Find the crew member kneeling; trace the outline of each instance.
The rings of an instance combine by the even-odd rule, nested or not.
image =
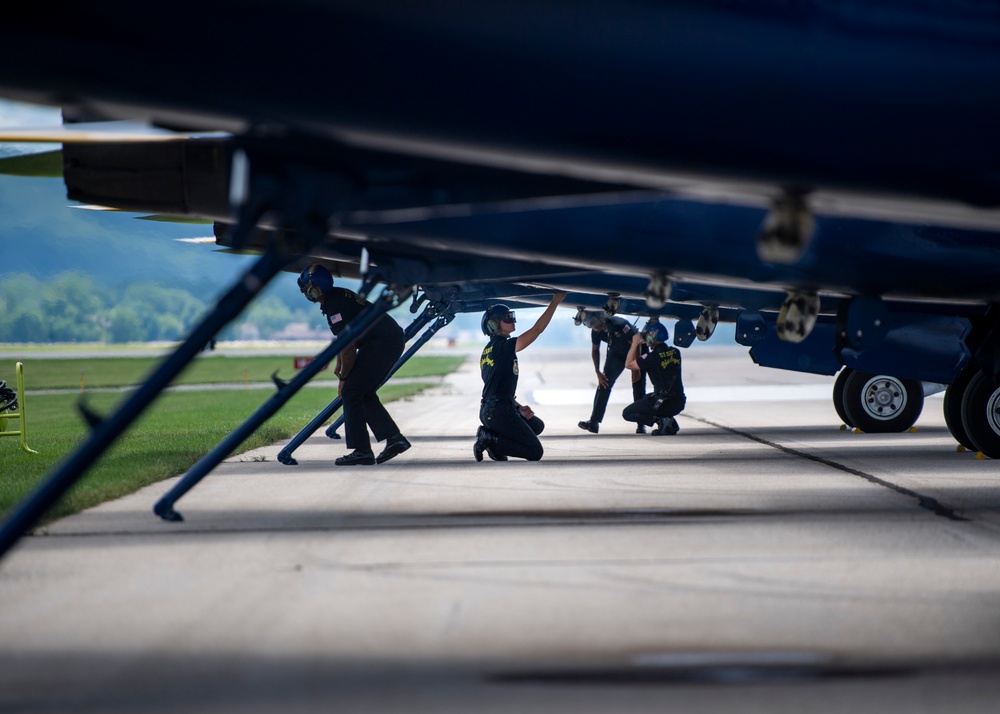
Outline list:
[[[623,410],[623,419],[646,426],[657,425],[651,435],[674,435],[680,430],[674,416],[684,409],[686,402],[682,378],[680,349],[666,345],[669,334],[667,328],[658,322],[650,321],[640,334],[634,336],[626,361],[627,369],[643,369],[651,380],[654,392],[634,402]],[[639,348],[644,340],[649,347],[649,353],[638,357]]]
[[[482,353],[480,365],[484,384],[480,413],[481,426],[477,432],[473,455],[481,462],[485,451],[492,459],[502,461],[511,456],[536,461],[542,458],[543,449],[538,437],[544,425],[529,407],[520,405],[514,400],[519,373],[516,353],[525,349],[542,333],[551,320],[556,308],[566,298],[566,293],[555,293],[549,305],[531,328],[516,338],[510,336],[516,326],[515,315],[507,306],[499,304],[488,308],[481,321],[482,331],[491,338]]]

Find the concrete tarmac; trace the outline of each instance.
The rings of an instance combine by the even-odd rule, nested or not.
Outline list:
[[[940,397],[928,398],[915,433],[864,436],[841,430],[830,399],[833,378],[756,368],[743,350],[698,344],[683,352],[688,399],[676,437],[641,436],[618,415],[631,394],[623,375],[598,436],[581,431],[596,384],[588,351],[523,351],[519,394],[545,421],[543,461],[474,462],[472,451],[481,385],[475,355],[438,389],[389,407],[414,448],[380,467],[333,467],[345,446],[318,433],[296,452],[297,467],[276,462],[282,443],[228,460],[176,504],[184,523],[162,523],[150,510],[174,480],[51,524],[23,540],[0,564],[0,712],[502,712],[597,711],[758,712],[995,712],[1000,698],[1000,463],[959,452],[943,421]]]

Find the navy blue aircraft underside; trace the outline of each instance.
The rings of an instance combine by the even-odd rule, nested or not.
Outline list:
[[[255,126],[278,136],[289,128],[383,150],[467,158],[469,163],[533,165],[537,172],[674,177],[674,185],[698,182],[849,191],[893,197],[914,196],[996,208],[1000,199],[997,88],[1000,84],[1000,9],[995,3],[772,1],[698,0],[573,2],[569,0],[485,0],[475,3],[447,0],[426,7],[387,0],[299,0],[248,7],[230,0],[180,0],[170,11],[185,18],[184,39],[196,51],[178,52],[174,29],[150,20],[148,8],[123,0],[109,0],[93,6],[52,9],[45,3],[18,3],[5,14],[0,45],[13,61],[0,64],[0,89],[5,96],[67,107],[79,118],[136,118],[180,129],[222,129],[240,133]]]
[[[336,275],[360,278],[375,306],[358,318],[358,331],[386,310],[412,299],[413,330],[439,328],[460,311],[480,311],[491,301],[544,305],[555,290],[569,292],[566,307],[670,320],[677,345],[711,338],[717,321],[736,323],[736,338],[760,365],[834,375],[833,405],[844,421],[867,431],[900,431],[912,425],[932,385],[947,385],[944,415],[954,437],[966,447],[1000,458],[1000,341],[997,279],[1000,260],[1000,6],[994,3],[873,2],[596,2],[489,0],[472,4],[446,0],[429,8],[384,0],[289,1],[253,6],[221,0],[174,4],[171,12],[190,18],[184,37],[193,52],[176,52],[176,34],[168,24],[149,22],[145,7],[115,0],[53,13],[42,3],[18,3],[0,25],[0,46],[18,61],[0,62],[0,95],[63,107],[63,165],[69,198],[125,210],[213,219],[219,246],[260,256],[181,345],[113,415],[86,414],[93,434],[6,523],[0,535],[0,555],[69,488],[203,346],[279,272],[322,261]],[[158,134],[93,143],[74,123],[131,118],[156,124]],[[301,382],[279,386],[258,417],[267,419]],[[163,134],[163,128],[186,132],[225,132],[189,138]],[[328,362],[341,347],[335,343],[321,355]],[[157,513],[178,518],[169,501]]]

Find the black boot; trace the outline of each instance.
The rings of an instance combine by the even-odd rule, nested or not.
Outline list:
[[[495,439],[492,439],[493,444],[486,447],[486,452],[490,459],[496,461],[508,461],[508,457],[504,455],[498,454],[495,450]]]
[[[356,449],[356,450],[345,456],[336,459],[335,464],[339,466],[368,465],[374,465],[376,462],[373,452],[369,450],[365,451]]]
[[[599,423],[592,420],[588,420],[586,421],[580,421],[578,424],[579,427],[592,433],[597,434],[599,431]]]
[[[483,461],[483,452],[492,449],[495,445],[495,441],[491,432],[481,425],[477,431],[476,441],[473,449],[475,458],[477,462]],[[492,453],[490,458],[493,458]]]
[[[404,452],[410,448],[412,444],[401,434],[388,438],[385,447],[376,459],[376,463],[381,464]]]
[[[679,425],[673,417],[665,417],[658,420],[658,426],[652,431],[652,435],[661,436],[678,434],[679,429]]]

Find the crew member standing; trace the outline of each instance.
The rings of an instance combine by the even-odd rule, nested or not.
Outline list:
[[[339,378],[338,392],[343,403],[346,444],[353,452],[336,459],[335,464],[340,466],[381,464],[409,449],[410,444],[379,400],[377,390],[403,352],[405,341],[402,328],[390,316],[383,314],[365,333],[342,350],[338,357],[336,373]],[[350,290],[333,287],[333,277],[326,268],[317,264],[303,270],[298,280],[299,288],[309,301],[319,303],[334,336],[339,335],[354,318],[371,304]],[[373,453],[368,432],[369,425],[377,442],[386,441],[386,446],[377,457]]]
[[[577,424],[580,428],[596,434],[604,417],[612,388],[619,377],[626,367],[626,360],[633,337],[637,333],[634,327],[625,319],[615,316],[606,316],[603,312],[593,311],[586,313],[584,324],[591,328],[592,350],[592,358],[598,382],[590,418]],[[638,370],[630,370],[633,395],[633,402],[641,399],[645,393],[645,376]],[[603,372],[600,367],[600,345],[607,342],[607,348]],[[640,424],[635,433],[645,433],[645,427]]]
[[[647,426],[657,425],[652,435],[674,435],[680,430],[674,416],[684,409],[686,402],[682,379],[681,357],[679,349],[666,344],[669,334],[667,328],[658,322],[649,321],[641,333],[634,335],[625,365],[630,369],[642,369],[650,378],[655,392],[626,407],[623,412],[623,419]],[[639,356],[640,347],[644,340],[649,347],[649,353]]]
[[[555,293],[546,309],[532,327],[516,338],[511,335],[516,327],[515,314],[506,305],[496,304],[487,309],[481,321],[482,331],[491,338],[481,354],[481,375],[484,383],[480,413],[481,426],[477,432],[474,454],[477,461],[482,461],[484,452],[488,452],[491,458],[498,460],[514,457],[535,461],[541,460],[543,449],[537,435],[540,431],[541,420],[535,416],[529,407],[520,405],[514,400],[519,372],[517,353],[532,344],[548,325],[557,307],[566,298],[566,293]]]

